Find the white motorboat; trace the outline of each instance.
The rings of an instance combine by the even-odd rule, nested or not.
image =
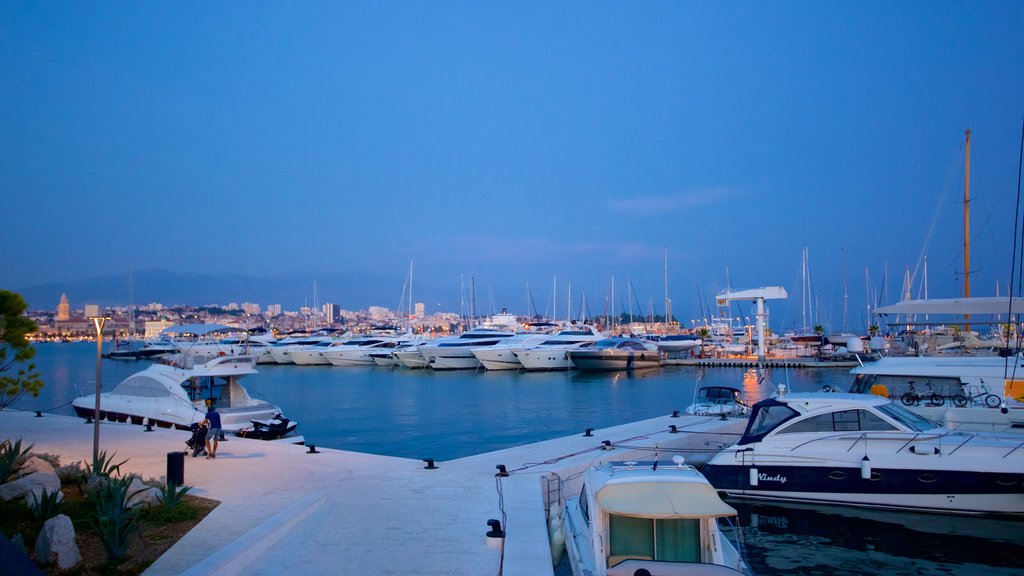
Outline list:
[[[754,404],[744,435],[733,445],[711,458],[702,471],[717,489],[739,497],[962,513],[1024,514],[1024,443],[1016,435],[951,431],[912,412],[886,398],[874,395],[835,393],[809,393],[770,398]]]
[[[848,392],[865,394],[874,393],[900,402],[912,410],[951,429],[968,431],[1013,432],[1024,433],[1024,403],[1020,402],[1024,394],[1024,355],[1008,356],[945,356],[885,357],[853,369],[854,379]]]
[[[295,364],[290,355],[291,351],[304,347],[314,345],[320,342],[330,339],[330,336],[318,335],[316,336],[310,336],[282,339],[271,346],[270,355],[277,364]]]
[[[491,345],[471,348],[471,352],[486,370],[516,370],[522,367],[516,356],[516,352],[528,346],[538,344],[551,335],[546,334],[528,333],[517,333],[512,337]]]
[[[243,377],[255,373],[255,358],[250,356],[221,356],[204,363],[184,367],[155,363],[128,377],[109,392],[100,394],[100,417],[108,420],[177,428],[187,430],[205,417],[208,402],[212,402],[221,416],[222,428],[227,432],[236,432],[251,425],[253,420],[270,420],[281,413],[281,409],[273,404],[252,398],[239,381]],[[72,406],[75,414],[81,417],[92,417],[95,412],[95,394],[73,399]]]
[[[748,568],[737,548],[726,536],[719,523],[737,516],[737,511],[721,500],[715,489],[700,472],[676,455],[673,462],[618,462],[588,467],[584,473],[584,486],[579,496],[565,500],[562,527],[571,566],[576,576],[633,576],[637,574],[677,575],[734,575],[748,573]]]
[[[587,347],[604,338],[603,334],[593,326],[585,325],[581,327],[564,330],[546,339],[534,346],[515,351],[514,353],[521,366],[527,370],[568,370],[574,367],[569,357],[569,350],[578,348]]]
[[[375,361],[371,354],[375,352],[386,353],[390,358],[390,352],[399,345],[407,341],[409,337],[394,337],[373,336],[361,338],[356,338],[338,343],[323,352],[323,356],[334,366],[363,366],[374,365]]]
[[[697,391],[694,403],[687,407],[685,411],[687,414],[732,417],[746,416],[749,412],[749,406],[741,400],[741,390],[732,387],[720,386],[704,386]]]
[[[294,364],[303,366],[318,365],[326,366],[331,364],[326,355],[326,352],[334,348],[345,345],[347,340],[329,338],[311,345],[297,347],[289,351],[288,354]]]
[[[117,360],[137,360],[141,359],[154,360],[161,357],[178,352],[178,348],[171,339],[153,339],[151,340],[122,340],[115,344],[114,349],[103,355],[107,358]]]
[[[419,352],[419,346],[423,345],[425,341],[419,342],[412,342],[398,346],[391,353],[395,363],[404,367],[414,369],[419,369],[428,367],[427,359]]]
[[[676,334],[674,335],[666,335],[653,339],[659,351],[670,354],[683,354],[688,353],[702,346],[703,342],[699,336],[682,334]]]
[[[473,348],[492,345],[513,337],[516,333],[510,330],[481,327],[465,332],[458,336],[440,339],[420,345],[418,349],[428,366],[436,370],[465,369],[475,369],[480,367],[480,363],[472,352]]]
[[[655,346],[634,338],[615,337],[599,340],[589,347],[572,349],[567,352],[570,359],[577,369],[592,371],[629,370],[660,367],[660,357]]]

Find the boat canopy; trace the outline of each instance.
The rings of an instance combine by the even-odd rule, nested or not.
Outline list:
[[[734,516],[738,514],[736,510],[721,500],[714,488],[706,482],[647,482],[607,484],[598,491],[595,496],[599,504],[609,513],[622,516],[662,519],[696,518]]]
[[[882,314],[946,314],[950,315],[1009,314],[1024,314],[1024,300],[1005,297],[972,297],[970,298],[935,299],[927,299],[907,300],[894,304],[877,308],[875,313]]]

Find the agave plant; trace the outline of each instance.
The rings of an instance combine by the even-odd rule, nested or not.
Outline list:
[[[35,517],[43,521],[45,521],[62,513],[63,505],[61,498],[61,492],[59,489],[52,492],[43,489],[38,496],[34,492],[32,495],[33,503],[30,507]]]
[[[116,453],[108,456],[105,450],[100,453],[92,466],[86,461],[85,466],[86,476],[112,477],[120,472],[120,467],[128,461],[127,459],[115,464],[113,461],[113,457]]]
[[[94,501],[96,516],[89,519],[89,523],[98,535],[110,560],[122,557],[126,552],[131,538],[140,528],[137,510],[129,506],[130,499],[143,490],[131,491],[130,487],[135,475],[129,475],[122,478],[105,477],[90,497]]]
[[[157,498],[163,506],[169,509],[175,508],[181,503],[184,496],[191,488],[191,486],[179,486],[171,481],[169,481],[160,486],[161,491]]]
[[[12,475],[18,472],[24,459],[33,447],[33,444],[22,450],[22,441],[19,437],[13,444],[10,440],[3,440],[0,444],[0,483],[4,482]]]

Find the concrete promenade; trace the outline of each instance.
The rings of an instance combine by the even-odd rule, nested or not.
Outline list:
[[[552,573],[546,519],[546,502],[558,499],[558,478],[565,480],[567,496],[579,491],[579,472],[595,460],[653,459],[656,446],[661,460],[670,460],[674,450],[712,450],[736,437],[746,422],[703,417],[667,416],[572,436],[434,464],[430,470],[423,461],[320,448],[312,455],[306,447],[233,438],[221,445],[216,459],[186,457],[185,482],[193,494],[218,500],[222,503],[145,572],[155,576],[186,574],[319,574],[472,575],[541,576]],[[35,444],[33,451],[59,454],[63,464],[92,458],[93,427],[79,418],[6,410],[0,412],[0,437]],[[167,452],[185,450],[186,432],[158,429],[148,433],[141,426],[102,422],[100,446],[119,461],[129,459],[123,469],[148,479],[166,476]],[[487,538],[487,519],[500,519],[507,533],[504,540]],[[508,477],[496,476],[499,463],[509,471]]]

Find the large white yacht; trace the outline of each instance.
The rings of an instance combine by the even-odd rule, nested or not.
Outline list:
[[[685,464],[681,456],[675,456],[672,462],[615,462],[589,467],[584,471],[584,485],[580,494],[565,501],[562,525],[569,560],[575,576],[692,575],[739,575],[749,571],[737,547],[725,535],[719,523],[738,516],[736,510],[721,500],[713,486],[693,467]]]
[[[535,344],[513,352],[522,368],[529,370],[566,370],[574,368],[569,356],[569,350],[586,347],[604,338],[603,334],[593,326],[584,325],[563,330]]]
[[[297,337],[282,339],[271,346],[270,354],[274,361],[279,364],[295,364],[290,355],[290,352],[299,348],[313,345],[331,338],[326,335],[308,335],[303,337]]]
[[[376,352],[386,353],[390,358],[390,352],[398,346],[408,340],[408,336],[399,337],[391,336],[369,336],[367,337],[356,337],[333,346],[323,352],[323,356],[334,366],[361,366],[374,365],[376,360],[370,355]]]
[[[617,370],[630,370],[656,367],[660,366],[661,359],[656,347],[635,338],[614,337],[600,340],[585,348],[575,348],[568,351],[569,358],[577,369],[582,370],[600,371]]]
[[[480,327],[463,333],[458,336],[443,338],[419,346],[418,349],[428,366],[436,370],[467,369],[475,369],[480,367],[480,362],[472,353],[471,349],[496,344],[515,336],[516,332],[512,330]]]
[[[890,398],[903,404],[909,409],[953,429],[968,431],[1024,432],[1024,405],[1020,400],[1024,393],[1024,355],[1006,356],[945,356],[885,357],[853,369],[854,380],[848,392],[865,394],[872,393]]]

